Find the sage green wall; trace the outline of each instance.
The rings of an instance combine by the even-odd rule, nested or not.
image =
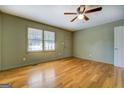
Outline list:
[[[7,69],[13,68],[26,65],[39,63],[44,62],[50,60],[61,58],[68,57],[72,56],[72,40],[73,42],[73,56],[79,57],[81,58],[94,60],[107,63],[113,64],[114,56],[114,27],[124,25],[124,20],[119,21],[102,25],[94,27],[79,31],[74,32],[73,35],[73,39],[72,36],[72,32],[67,31],[54,27],[35,22],[17,17],[3,13],[0,13],[0,69],[4,70]],[[29,53],[26,51],[27,45],[27,27],[32,27],[46,30],[55,31],[56,33],[56,51],[52,52],[41,52]],[[26,61],[23,61],[23,58],[26,58]]]
[[[27,20],[21,18],[6,14],[3,13],[2,17],[3,22],[2,37],[2,70],[12,68],[26,65],[39,63],[50,60],[61,58],[68,57],[72,56],[72,32],[67,31],[50,26],[35,22]],[[56,35],[56,51],[52,52],[42,52],[28,53],[26,49],[27,47],[27,27],[32,27],[46,30],[55,31]],[[26,59],[26,61],[23,61],[24,56]]]
[[[119,21],[105,24],[90,28],[75,32],[74,31],[73,46],[73,56],[75,56],[81,58],[93,60],[101,62],[110,63],[108,64],[113,64],[114,60],[114,27],[119,26],[124,26],[124,20]]]

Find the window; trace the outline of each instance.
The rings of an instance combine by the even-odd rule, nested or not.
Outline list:
[[[51,51],[55,50],[55,32],[48,31],[44,31],[44,50],[49,51]]]
[[[44,50],[47,51],[51,51],[55,50],[55,32],[48,31],[44,31],[39,29],[33,28],[28,28],[28,51],[31,52],[36,51],[40,51]]]
[[[42,35],[43,31],[42,30],[33,28],[28,28],[28,51],[42,51],[43,50],[43,46],[42,41],[43,40],[42,37],[43,33]]]

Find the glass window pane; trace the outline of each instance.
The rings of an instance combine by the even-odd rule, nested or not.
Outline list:
[[[45,31],[44,32],[44,50],[55,50],[55,32]]]
[[[28,51],[39,51],[43,50],[42,45],[42,37],[43,39],[42,35],[43,31],[39,29],[32,28],[28,28]]]

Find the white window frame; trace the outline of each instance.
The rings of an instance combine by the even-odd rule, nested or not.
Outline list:
[[[28,27],[27,30],[27,52],[38,52],[42,52],[44,50],[43,47],[43,30],[38,28],[30,27]],[[30,28],[33,29],[41,30],[42,32],[42,41],[41,39],[42,45],[42,50],[38,49],[40,50],[32,50],[30,51],[29,48],[29,43],[28,32]]]
[[[54,51],[52,52],[56,51],[56,36],[56,32],[47,30],[44,30],[39,28],[31,27],[27,27],[27,52],[31,53],[36,52],[50,52]],[[37,50],[29,51],[28,47],[29,49],[28,41],[29,43],[28,34],[29,29],[28,31],[29,28],[41,30],[42,32],[42,50]],[[54,48],[55,46],[54,50],[46,50],[44,49],[45,45],[44,40],[44,33],[45,31],[52,32],[55,34],[54,37],[55,35],[54,45],[55,43]]]
[[[54,31],[44,30],[43,33],[43,50],[47,52],[54,51],[56,51],[56,33]],[[52,32],[55,34],[54,37],[55,35],[54,40],[54,45],[55,43],[54,48],[55,46],[54,50],[46,50],[44,49],[45,45],[44,41],[45,43],[44,37],[44,33],[45,31]]]

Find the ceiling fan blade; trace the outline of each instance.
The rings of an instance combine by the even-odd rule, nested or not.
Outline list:
[[[90,19],[85,15],[84,14],[84,19],[87,21]]]
[[[77,19],[78,16],[74,17],[71,21],[72,22],[76,19]]]
[[[91,10],[86,10],[85,13],[90,13],[100,11],[102,10],[102,7],[96,7],[98,8],[89,9]]]
[[[82,14],[83,12],[84,14],[85,9],[85,5],[80,5],[80,6],[77,10],[78,12]]]
[[[79,10],[81,12],[83,12],[85,9],[85,5],[80,5]]]
[[[64,15],[76,15],[78,13],[71,13],[68,12],[64,13]]]
[[[83,14],[86,8],[84,4],[84,8],[82,12]]]

